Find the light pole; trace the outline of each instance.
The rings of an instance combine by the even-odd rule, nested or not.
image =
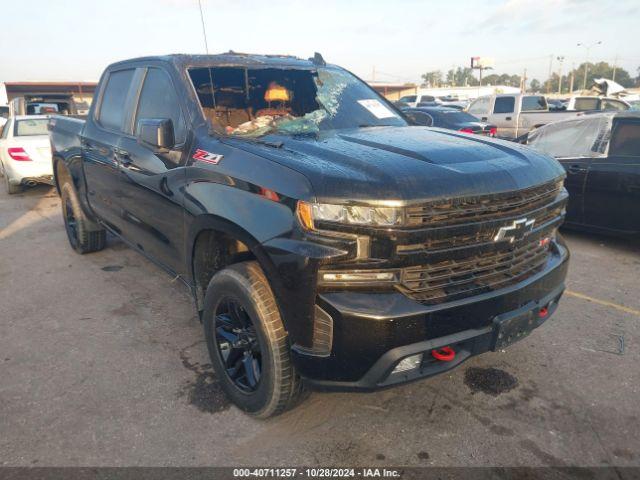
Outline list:
[[[563,56],[558,56],[557,59],[559,63],[559,71],[558,75],[559,79],[558,94],[560,95],[562,92],[562,72],[563,64],[565,57]]]
[[[586,57],[584,70],[583,89],[584,90],[586,89],[586,85],[588,72],[588,67],[589,53],[591,48],[597,45],[603,44],[601,40],[596,42],[591,44],[579,43],[576,45],[586,48]]]

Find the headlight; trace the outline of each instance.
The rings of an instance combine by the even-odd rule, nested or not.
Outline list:
[[[338,223],[353,225],[382,226],[391,226],[403,224],[403,209],[396,207],[358,206],[310,203],[298,201],[298,215],[303,225],[309,229],[314,229],[315,221]]]

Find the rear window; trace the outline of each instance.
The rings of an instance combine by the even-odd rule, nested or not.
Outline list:
[[[426,95],[422,95],[421,98],[420,102],[435,102],[435,98],[434,96]]]
[[[598,146],[603,135],[608,127],[608,119],[604,117],[584,118],[563,122],[552,123],[533,131],[529,136],[528,145],[537,150],[557,158],[597,157],[601,155]]]
[[[541,96],[526,96],[522,98],[522,106],[521,111],[534,111],[547,110],[547,105],[545,97]]]
[[[41,119],[33,119],[17,120],[15,124],[14,136],[27,136],[48,135],[47,125],[48,123],[48,119],[45,118]]]
[[[640,122],[620,122],[614,128],[610,148],[610,155],[629,156],[633,156],[640,157]]]
[[[494,109],[493,114],[507,113],[513,113],[515,105],[515,97],[510,96],[508,97],[497,97],[495,101]]]
[[[134,69],[112,72],[109,76],[101,104],[98,121],[104,127],[114,130],[121,131],[125,113],[125,104],[130,85],[134,74]]]

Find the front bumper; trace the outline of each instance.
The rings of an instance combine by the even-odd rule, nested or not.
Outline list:
[[[334,292],[319,295],[318,304],[333,320],[333,341],[331,354],[324,357],[312,355],[294,347],[292,353],[297,370],[311,387],[327,390],[353,390],[370,391],[434,375],[453,368],[472,356],[495,349],[499,322],[506,318],[517,317],[533,312],[530,318],[535,319],[528,330],[536,328],[549,318],[554,311],[564,290],[569,254],[565,246],[555,243],[554,250],[542,271],[522,282],[503,289],[439,305],[425,306],[399,293]],[[419,353],[425,353],[421,367],[406,372],[392,373],[396,365],[403,359]],[[430,350],[450,345],[456,352],[455,360],[448,362],[432,360]],[[549,312],[542,318],[535,314],[544,306]]]

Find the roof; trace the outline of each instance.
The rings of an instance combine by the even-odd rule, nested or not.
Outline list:
[[[191,54],[173,54],[158,56],[152,56],[133,58],[114,63],[110,67],[137,62],[160,61],[167,62],[173,64],[179,68],[184,68],[190,66],[221,66],[228,65],[232,66],[275,67],[285,67],[311,69],[323,64],[314,63],[313,59],[302,59],[294,56],[284,55],[273,55],[240,53],[229,51],[229,52],[218,54],[197,55]]]

